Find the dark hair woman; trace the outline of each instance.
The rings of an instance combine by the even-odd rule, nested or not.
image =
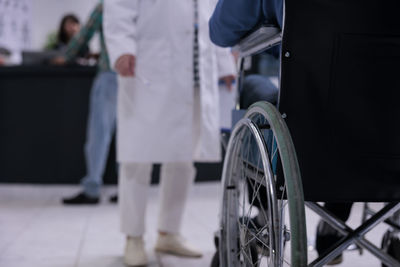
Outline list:
[[[72,14],[68,14],[63,17],[61,21],[57,37],[57,41],[58,43],[67,44],[74,35],[79,32],[80,28],[80,22],[78,18],[74,15]]]
[[[58,50],[62,52],[64,52],[69,42],[80,30],[80,22],[76,15],[71,14],[67,14],[62,18],[57,35],[57,41],[53,49]],[[79,57],[85,57],[89,54],[89,50],[88,46],[85,46],[79,53]]]

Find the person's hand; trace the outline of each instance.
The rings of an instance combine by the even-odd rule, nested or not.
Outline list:
[[[100,56],[100,53],[89,53],[88,58],[91,59],[99,60]]]
[[[128,76],[133,77],[135,74],[135,63],[136,59],[134,55],[130,54],[124,54],[118,58],[115,64],[115,68],[120,75],[126,77]]]
[[[65,57],[61,56],[56,56],[58,57],[53,57],[55,58],[51,59],[51,62],[50,60],[51,64],[56,65],[64,65],[66,64],[66,60]]]
[[[224,76],[219,79],[222,81],[223,81],[227,88],[231,91],[233,87],[233,83],[234,83],[236,77],[233,75],[226,75],[228,76]]]
[[[240,52],[236,50],[234,51],[231,52],[231,53],[234,59],[235,64],[237,64],[239,60],[240,54]]]
[[[0,66],[1,66],[5,65],[5,61],[0,55]]]

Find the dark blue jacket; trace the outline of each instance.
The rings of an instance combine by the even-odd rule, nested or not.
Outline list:
[[[230,47],[236,45],[240,40],[250,32],[262,24],[273,24],[281,27],[283,14],[283,0],[219,0],[219,1],[209,23],[210,33],[210,38],[214,44],[224,47]]]

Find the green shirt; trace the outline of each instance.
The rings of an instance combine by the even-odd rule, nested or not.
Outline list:
[[[83,46],[88,45],[89,41],[94,35],[98,31],[100,34],[101,50],[98,65],[99,71],[111,71],[110,63],[108,54],[107,49],[105,43],[103,29],[102,25],[103,17],[103,4],[100,2],[92,12],[88,21],[81,29],[79,33],[75,36],[71,40],[68,44],[65,54],[66,60],[67,62],[71,62],[75,60]]]

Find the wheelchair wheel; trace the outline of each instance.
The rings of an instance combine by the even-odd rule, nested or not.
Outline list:
[[[382,250],[391,256],[395,259],[397,259],[400,263],[400,239],[398,235],[397,235],[393,232],[388,230],[384,235],[382,239],[382,247],[381,245]],[[387,265],[383,264],[382,263],[382,267],[388,267]]]
[[[306,235],[304,201],[300,173],[294,148],[286,125],[280,114],[273,105],[266,102],[259,102],[251,106],[244,119],[239,121],[232,133],[224,163],[223,176],[223,200],[221,214],[221,238],[219,246],[221,266],[307,266],[307,239]],[[290,214],[288,219],[286,213]]]

